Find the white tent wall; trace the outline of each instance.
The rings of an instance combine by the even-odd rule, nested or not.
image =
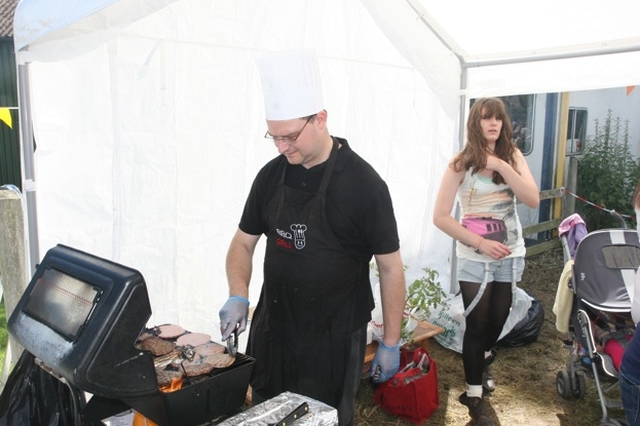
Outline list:
[[[28,42],[22,57],[29,65],[31,96],[30,105],[36,141],[37,212],[40,253],[60,242],[141,270],[148,284],[153,313],[150,324],[171,322],[218,337],[218,311],[228,296],[224,266],[227,246],[237,227],[247,193],[258,169],[278,153],[262,136],[265,130],[262,93],[255,58],[270,50],[312,47],[318,52],[331,133],[348,138],[354,150],[370,162],[387,181],[393,198],[408,281],[418,277],[426,265],[440,271],[443,288],[448,289],[451,240],[431,225],[431,212],[440,177],[457,144],[457,102],[450,101],[446,110],[438,99],[456,99],[451,83],[447,97],[441,81],[426,79],[424,71],[411,64],[358,1],[309,2],[296,0],[262,3],[197,0],[176,1],[133,22],[122,10],[124,6],[135,7],[138,1],[122,0],[82,20]],[[255,260],[250,299],[255,305],[261,287],[263,243],[259,245]],[[436,83],[438,95],[430,88]]]
[[[636,22],[640,12],[640,1],[622,0],[605,5],[597,0],[566,1],[542,0],[522,13],[509,0],[497,0],[490,5],[459,0],[445,2],[369,0],[324,1],[284,0],[265,2],[190,0],[147,2],[140,0],[64,0],[51,9],[48,0],[22,0],[18,6],[14,28],[19,63],[28,63],[32,99],[20,107],[30,109],[37,143],[37,210],[40,251],[62,242],[140,269],[150,286],[154,323],[172,322],[217,335],[217,311],[226,298],[224,255],[255,173],[276,151],[260,137],[264,131],[262,95],[255,63],[261,53],[280,49],[312,47],[318,51],[331,132],[348,138],[356,151],[373,164],[389,184],[399,224],[401,243],[410,281],[427,265],[440,271],[444,288],[448,288],[451,240],[431,225],[432,203],[447,160],[458,148],[467,99],[475,97],[592,89],[640,84],[640,30]],[[261,281],[261,251],[256,256],[251,298],[255,304]]]

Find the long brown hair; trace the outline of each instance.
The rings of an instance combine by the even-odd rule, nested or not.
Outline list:
[[[467,142],[454,161],[453,166],[454,170],[458,172],[471,169],[473,174],[485,168],[487,163],[487,142],[483,134],[480,122],[482,118],[495,117],[502,120],[502,127],[495,145],[494,154],[512,166],[517,171],[515,155],[517,149],[515,144],[512,140],[512,124],[503,101],[498,98],[480,98],[471,107],[467,121]],[[496,184],[505,184],[504,178],[498,173],[494,171],[492,181]]]

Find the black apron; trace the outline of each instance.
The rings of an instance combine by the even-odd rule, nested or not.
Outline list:
[[[283,172],[274,196],[268,205],[266,212],[268,226],[263,285],[260,298],[253,316],[246,353],[256,359],[252,380],[252,388],[264,398],[271,398],[286,390],[311,397],[337,407],[341,399],[346,364],[349,358],[350,337],[353,331],[352,323],[361,263],[343,249],[336,239],[328,222],[325,210],[326,190],[335,166],[339,143],[335,141],[317,192],[311,193],[287,187],[284,183],[286,168]]]

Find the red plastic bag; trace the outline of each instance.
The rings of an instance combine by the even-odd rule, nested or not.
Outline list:
[[[411,351],[401,351],[400,370],[390,380],[379,385],[374,396],[374,402],[388,412],[418,425],[428,419],[439,406],[438,384],[436,363],[422,347]]]

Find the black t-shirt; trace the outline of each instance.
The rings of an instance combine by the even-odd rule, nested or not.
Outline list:
[[[373,168],[350,148],[346,140],[340,138],[336,138],[342,145],[338,152],[336,166],[327,190],[327,217],[337,239],[346,250],[358,259],[369,262],[373,254],[384,254],[391,253],[399,249],[399,241],[395,216],[387,185]],[[309,169],[299,165],[290,165],[284,156],[278,156],[265,165],[256,176],[246,203],[239,226],[243,232],[253,235],[260,235],[268,232],[264,212],[276,189],[283,169],[286,167],[285,184],[290,187],[314,193],[319,185],[327,163],[322,163]]]
[[[371,304],[372,299],[369,278],[369,264],[374,254],[387,254],[399,250],[399,240],[396,221],[388,188],[386,184],[374,169],[351,149],[345,139],[335,138],[342,145],[338,152],[335,169],[328,186],[326,196],[327,219],[337,239],[344,249],[362,263],[361,281],[368,284],[366,291]],[[291,165],[284,156],[280,155],[269,162],[257,174],[245,205],[239,227],[243,232],[253,235],[261,235],[268,231],[264,213],[268,203],[274,195],[283,170],[286,168],[285,185],[301,190],[314,192],[318,189],[326,164],[320,164],[308,169],[300,165]]]

